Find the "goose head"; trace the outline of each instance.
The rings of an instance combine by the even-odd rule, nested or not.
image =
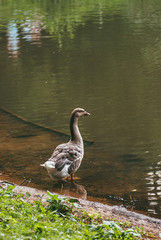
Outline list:
[[[90,113],[89,113],[82,108],[77,108],[73,110],[71,114],[71,118],[72,116],[76,118],[87,116],[90,116]]]

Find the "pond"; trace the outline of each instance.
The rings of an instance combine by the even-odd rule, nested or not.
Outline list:
[[[33,122],[47,126],[69,134],[69,117],[72,110],[76,107],[82,107],[91,113],[91,117],[80,121],[79,125],[81,133],[84,139],[95,143],[85,148],[85,156],[77,175],[81,179],[76,182],[85,188],[88,198],[94,197],[103,202],[123,205],[156,217],[161,217],[161,81],[161,2],[157,0],[149,1],[133,0],[91,0],[87,1],[69,0],[27,0],[7,1],[0,0],[0,105],[21,116]],[[32,177],[32,183],[39,184],[39,188],[51,188],[52,184],[48,177],[43,182],[38,161],[36,169],[37,173],[37,178]],[[24,162],[20,171],[26,175],[24,166],[29,165],[27,157],[22,157]],[[49,144],[48,153],[45,157],[51,154],[55,147],[54,143],[52,148]],[[48,175],[44,170],[44,176]],[[39,153],[41,157],[41,147]],[[45,159],[41,159],[41,164]]]

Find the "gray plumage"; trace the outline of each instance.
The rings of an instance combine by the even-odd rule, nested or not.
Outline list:
[[[73,180],[74,174],[77,171],[81,164],[83,157],[84,153],[84,149],[83,140],[79,131],[78,126],[78,121],[79,117],[85,116],[89,116],[90,114],[85,111],[84,109],[80,108],[75,108],[71,114],[70,122],[70,126],[71,138],[69,142],[58,145],[54,151],[51,157],[43,164],[40,166],[44,166],[46,168],[49,175],[52,179],[59,178],[65,178],[71,175],[71,179]]]

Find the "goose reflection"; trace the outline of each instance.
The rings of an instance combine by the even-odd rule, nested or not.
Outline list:
[[[63,182],[59,182],[55,183],[53,187],[58,189],[58,193],[65,195],[74,197],[78,198],[87,199],[87,192],[83,185],[77,184],[74,182],[67,182],[61,181]]]

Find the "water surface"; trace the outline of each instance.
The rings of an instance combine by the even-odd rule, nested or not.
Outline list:
[[[97,0],[80,2],[76,0],[68,1],[28,1],[24,0],[14,1],[1,1],[0,6],[0,104],[14,112],[32,121],[69,133],[69,116],[74,107],[82,107],[91,113],[91,118],[81,120],[79,124],[83,138],[94,141],[94,145],[86,149],[86,154],[81,167],[77,174],[82,179],[78,182],[84,186],[89,195],[107,200],[112,199],[126,205],[126,200],[132,204],[135,209],[141,210],[153,216],[161,217],[161,96],[160,92],[161,86],[161,51],[160,47],[161,39],[160,29],[161,25],[161,1],[122,1],[114,0],[109,1]],[[28,164],[28,160],[24,160],[24,166]],[[41,175],[39,181],[43,186]],[[39,174],[39,163],[36,170]],[[35,183],[39,179],[31,179]],[[48,186],[44,181],[44,186]]]

